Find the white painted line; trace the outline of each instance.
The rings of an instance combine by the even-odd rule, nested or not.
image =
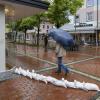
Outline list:
[[[96,77],[92,75],[86,73],[73,69],[70,70],[73,72],[79,74],[92,79],[96,80],[100,82],[100,78],[98,77]]]
[[[94,76],[83,72],[70,68],[70,71],[75,72],[73,73],[79,74],[83,76],[87,77],[100,82],[100,78],[98,77],[96,77]],[[57,68],[57,66],[53,67],[42,69],[35,72],[42,72],[50,70]]]
[[[81,60],[72,62],[65,64],[66,65],[70,65],[78,63],[83,62],[90,60],[92,60],[99,57],[100,56],[96,56],[94,57],[93,57]],[[26,54],[26,55],[27,56],[41,61],[46,62],[50,64],[56,65],[58,65],[54,63],[43,59],[37,57],[33,57],[32,54]],[[25,54],[24,53],[16,52],[23,55],[25,55]]]
[[[94,57],[85,59],[73,62],[72,62],[64,65],[70,65],[83,62],[90,60],[92,60],[98,58],[98,56],[96,56]]]
[[[25,55],[30,57],[41,61],[46,62],[50,64],[55,65],[54,67],[45,68],[37,71],[37,72],[41,72],[51,70],[57,68],[57,64],[51,62],[46,60],[44,60],[40,58],[34,57],[29,54],[30,55]],[[77,70],[71,67],[69,67],[72,72],[79,74],[84,76],[95,80],[100,81],[100,78],[94,76],[83,72]],[[70,65],[82,62],[95,59],[96,58],[98,58],[98,56],[95,56],[95,57],[82,60],[73,62],[66,64],[64,65]],[[24,55],[23,53],[22,55]],[[19,52],[19,54],[20,54],[20,53]]]

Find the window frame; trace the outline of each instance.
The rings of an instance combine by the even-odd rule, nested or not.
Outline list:
[[[87,22],[94,21],[94,12],[90,11],[92,12],[87,12],[86,15],[86,20]],[[91,15],[92,16],[89,15],[90,13]],[[90,18],[92,19],[89,19]]]
[[[91,3],[90,5],[88,0],[86,0],[86,7],[93,7],[94,5],[94,0],[91,1]]]

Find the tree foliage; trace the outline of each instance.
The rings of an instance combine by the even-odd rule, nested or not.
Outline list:
[[[32,29],[34,26],[34,20],[30,17],[26,17],[28,18],[23,18],[21,22],[19,27],[21,31],[25,32],[27,29]]]
[[[43,20],[45,20],[45,16],[46,17],[44,13],[39,13],[41,14],[37,14],[31,17],[34,21],[34,26],[37,27],[37,45],[39,48],[39,35],[40,29],[40,25]]]
[[[71,14],[75,14],[78,9],[82,6],[82,0],[54,0],[53,3],[52,2],[48,9],[47,14],[48,17],[52,23],[54,23],[57,28],[58,28],[64,24],[69,22],[69,21],[68,15]]]

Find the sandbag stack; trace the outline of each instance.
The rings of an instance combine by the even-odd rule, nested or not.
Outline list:
[[[45,84],[49,83],[53,84],[53,85],[62,87],[67,88],[67,87],[81,89],[89,91],[87,90],[93,90],[100,91],[99,87],[95,84],[91,83],[80,82],[76,80],[73,81],[75,82],[71,82],[67,80],[66,81],[63,77],[61,80],[59,80],[51,76],[46,76],[39,74],[35,73],[35,72],[33,69],[31,73],[29,70],[25,70],[20,67],[18,69],[17,67],[14,71],[14,73],[25,76],[26,77],[28,77],[35,80],[41,81],[47,83]]]

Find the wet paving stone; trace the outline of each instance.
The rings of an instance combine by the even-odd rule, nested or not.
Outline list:
[[[55,50],[48,50],[48,52],[46,52],[45,53],[44,48],[39,48],[38,52],[37,53],[37,49],[38,48],[34,47],[33,48],[28,46],[27,48],[26,46],[26,52],[24,53],[25,50],[23,49],[21,49],[23,48],[19,46],[16,48],[20,48],[16,50],[18,51],[16,52],[23,52],[24,54],[25,55],[29,54],[42,59],[50,61],[54,63],[56,62]],[[95,55],[90,55],[82,53],[83,52],[79,53],[81,51],[74,51],[76,52],[72,51],[74,52],[66,52],[66,54],[64,58],[64,63],[68,63],[74,61],[76,61],[88,58],[92,57]]]
[[[100,58],[97,58],[95,59],[83,62],[77,63],[78,64],[73,64],[72,67],[86,73],[93,75],[97,77],[100,77]]]
[[[91,98],[91,97],[95,96],[97,92],[95,91],[86,91],[78,89],[66,88],[66,89],[62,87],[58,87],[53,85],[49,83],[46,85],[45,83],[38,81],[29,79],[29,78],[22,76],[23,77],[14,78],[16,79],[7,80],[1,83],[0,84],[0,100],[90,100]],[[88,82],[92,82],[98,84],[100,87],[100,84],[99,83],[95,81],[79,75],[74,73],[67,74],[69,75],[65,77],[63,73],[59,75],[55,74],[54,71],[55,70],[51,70],[53,71],[43,72],[43,74],[48,76],[49,75],[56,77],[57,79],[61,79],[63,77],[68,80],[70,81],[74,81],[74,79],[75,79],[82,82],[83,81]]]
[[[13,61],[14,63],[13,59],[16,57],[17,54],[18,56],[18,52],[23,53],[24,57],[26,55],[35,57],[50,61],[51,62],[56,63],[56,61],[55,50],[48,49],[48,52],[46,52],[45,53],[44,48],[40,47],[38,51],[36,47],[28,46],[19,45],[15,45],[10,47],[9,48],[9,52],[10,52],[14,51],[15,49],[15,53],[11,54],[13,53],[8,54],[10,55],[14,55],[12,56],[8,56],[10,57],[8,58],[13,60],[9,61],[11,60],[8,61],[11,63],[13,63],[11,61]],[[69,63],[75,61],[83,60],[84,59],[91,58],[95,56],[99,56],[100,52],[100,48],[98,48],[100,47],[96,48],[92,47],[94,48],[90,47],[81,47],[81,50],[77,51],[73,51],[69,52],[67,50],[66,56],[64,58],[64,63]]]
[[[100,100],[100,91],[96,93],[97,94],[90,99],[92,100]]]
[[[7,62],[8,64],[9,62],[12,66],[21,67],[25,69],[29,69],[30,70],[35,69],[33,70],[38,70],[42,68],[52,67],[55,66],[46,62],[41,61],[36,59],[25,56],[16,56],[16,58],[13,58],[15,59],[14,64],[11,60],[13,59],[8,59]],[[13,64],[12,65],[12,63],[13,63]]]
[[[21,76],[23,77],[19,77],[4,81],[0,83],[0,100],[91,100],[92,98],[96,98],[97,100],[97,92],[95,91],[87,91],[76,89],[68,88],[66,89],[61,87],[57,87],[53,85],[48,83],[47,86],[45,83],[29,79],[30,78],[25,77]],[[55,66],[44,61],[41,61],[37,59],[32,58],[32,56],[34,57],[41,58],[42,60],[46,60],[51,62],[56,63],[56,59],[55,55],[54,50],[48,50],[48,52],[44,52],[44,48],[40,48],[38,52],[36,47],[25,46],[21,45],[16,45],[14,50],[17,51],[12,53],[13,49],[8,57],[6,60],[8,61],[6,62],[12,65],[12,66],[17,65],[15,66],[19,67],[21,66],[22,68],[32,70],[32,69],[39,70],[52,67]],[[100,46],[99,48],[91,47],[81,47],[79,51],[71,52],[67,52],[66,56],[64,58],[64,62],[65,64],[70,62],[77,61],[84,59],[91,58],[95,56],[100,56]],[[75,64],[73,64],[73,67],[83,72],[91,74],[95,76],[100,76],[99,73],[100,57],[97,58],[92,60],[91,60]],[[66,77],[63,72],[59,75],[55,74],[55,70],[49,70],[51,71],[41,72],[41,74],[48,75],[46,76],[50,75],[57,78],[57,79],[61,79],[63,77],[69,81],[73,81],[75,80],[83,82],[89,82],[97,84],[100,88],[100,82],[89,78],[72,72],[70,72]],[[17,53],[16,52],[22,52],[24,55]],[[27,56],[28,55],[26,54],[31,55],[31,57]],[[13,48],[13,47],[14,46],[10,47]],[[12,56],[11,54],[12,54],[14,55]]]

